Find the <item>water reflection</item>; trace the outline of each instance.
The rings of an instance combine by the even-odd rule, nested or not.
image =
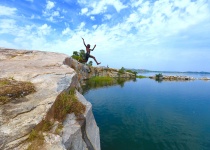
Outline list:
[[[83,86],[82,84],[83,94],[87,92],[92,89],[95,89],[105,87],[116,85],[120,85],[120,87],[124,87],[125,82],[131,81],[136,82],[136,79],[119,78],[118,78],[114,78],[114,80],[110,81],[97,81],[85,80]]]

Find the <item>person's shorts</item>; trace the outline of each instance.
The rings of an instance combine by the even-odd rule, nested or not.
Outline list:
[[[90,55],[89,53],[86,53],[85,58],[86,61],[89,59]]]

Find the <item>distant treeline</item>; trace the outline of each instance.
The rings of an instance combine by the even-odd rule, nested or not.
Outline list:
[[[159,72],[164,73],[187,73],[200,74],[210,74],[210,72],[206,72],[202,71],[198,72],[194,71],[188,71],[184,72],[176,71],[154,71],[143,69],[128,69],[138,73],[147,72],[161,73]]]

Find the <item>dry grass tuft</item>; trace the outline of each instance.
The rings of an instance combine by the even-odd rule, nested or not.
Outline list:
[[[59,123],[55,131],[55,134],[59,135],[61,132],[63,128],[63,125],[60,123]]]
[[[45,132],[50,131],[53,125],[53,122],[44,120],[40,123],[40,126],[32,130],[30,134],[29,133],[28,141],[32,143],[30,145],[27,149],[28,150],[37,150],[42,149],[42,147],[44,143],[44,139],[43,132]]]
[[[10,99],[6,96],[0,96],[0,105],[3,104],[7,103],[9,100]]]
[[[70,90],[68,93],[62,93],[58,96],[58,100],[56,100],[55,105],[55,109],[54,107],[55,113],[55,114],[54,118],[59,121],[63,121],[68,113],[73,113],[77,116],[78,116],[84,113],[86,108],[85,105],[84,105],[79,101],[78,100],[76,96],[75,95],[75,89]]]
[[[47,132],[45,131],[50,131],[52,128],[54,123],[50,121],[43,120],[43,121],[42,129],[40,130]]]
[[[3,78],[1,79],[0,80],[0,104],[4,104],[8,102],[13,98],[18,98],[23,97],[31,93],[35,92],[35,88],[33,84],[29,82],[24,82],[8,79]]]
[[[26,149],[29,150],[37,150],[41,149],[43,144],[44,144],[44,137],[42,132],[36,130],[32,130],[32,131],[29,136],[28,141],[32,142],[31,143],[31,145]]]
[[[57,99],[51,109],[48,113],[45,119],[36,126],[34,130],[32,130],[29,136],[28,140],[31,144],[28,148],[28,150],[37,150],[41,149],[44,143],[44,139],[43,132],[46,132],[51,131],[52,128],[54,124],[55,120],[57,120],[60,122],[54,132],[54,134],[60,134],[63,128],[63,127],[62,123],[68,113],[75,113],[75,115],[79,117],[80,116],[85,112],[86,107],[79,101],[75,95],[75,89],[73,88],[68,92],[64,92],[60,94],[57,98]]]

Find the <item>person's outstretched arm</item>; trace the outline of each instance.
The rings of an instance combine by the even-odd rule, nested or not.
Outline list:
[[[94,45],[93,49],[90,50],[93,51],[95,49],[96,45]]]
[[[82,38],[83,42],[85,46],[86,47],[87,47],[85,43],[84,38]]]

